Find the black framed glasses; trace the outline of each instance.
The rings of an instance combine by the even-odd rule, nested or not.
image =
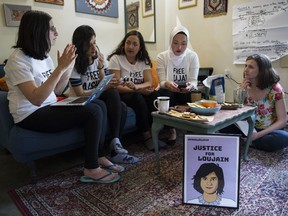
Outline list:
[[[55,26],[52,26],[48,29],[51,31],[55,33],[57,33],[57,30]]]
[[[99,57],[100,49],[97,44],[96,46],[96,53],[94,57],[96,59]]]

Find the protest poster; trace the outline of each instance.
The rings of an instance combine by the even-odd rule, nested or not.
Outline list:
[[[186,134],[184,140],[184,158],[183,199],[183,203],[188,204],[233,208],[238,208],[239,204],[239,177],[240,167],[239,146],[240,136],[230,135],[198,135]]]

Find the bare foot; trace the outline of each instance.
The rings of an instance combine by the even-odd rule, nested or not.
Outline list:
[[[105,157],[102,157],[98,158],[98,163],[103,166],[108,167],[113,171],[119,172],[124,168],[122,167],[117,164],[115,164],[110,161]]]
[[[98,179],[110,173],[108,172],[110,171],[106,171],[106,170],[99,167],[98,168],[92,169],[88,169],[84,168],[84,175],[91,178],[96,179]],[[106,177],[102,179],[101,180],[105,182],[106,181],[112,180],[113,179],[117,177],[118,175],[118,173],[111,173],[113,174],[109,175]]]
[[[171,128],[170,130],[169,128],[169,133],[168,140],[176,140],[177,136],[177,134],[175,128]]]

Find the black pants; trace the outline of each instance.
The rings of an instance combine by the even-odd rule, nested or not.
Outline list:
[[[119,92],[115,89],[108,89],[101,94],[100,99],[104,101],[106,105],[108,116],[107,116],[109,128],[110,128],[110,134],[111,138],[121,138],[122,134],[125,124],[127,116],[127,108],[126,104],[122,102],[120,96]]]
[[[78,127],[84,127],[85,143],[86,143],[85,150],[85,162],[84,167],[90,169],[99,167],[98,161],[98,157],[102,157],[105,154],[103,150],[106,132],[107,124],[107,113],[106,106],[104,102],[97,99],[90,103],[85,106],[77,107],[59,107],[47,106],[40,108],[36,111],[17,124],[19,126],[23,128],[35,131],[48,133],[52,133],[59,132]]]
[[[138,93],[132,92],[134,93],[126,93],[120,94],[122,101],[126,103],[127,105],[133,109],[136,115],[136,124],[138,128],[141,132],[145,132],[150,131],[152,123],[152,119],[151,112],[154,110],[153,103],[155,96],[153,92],[149,95],[145,95]]]

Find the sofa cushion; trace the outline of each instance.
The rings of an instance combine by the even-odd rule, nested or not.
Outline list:
[[[8,88],[5,77],[1,77],[3,78],[0,78],[0,90],[3,91],[8,91]]]
[[[58,153],[78,148],[84,146],[85,141],[83,129],[81,128],[76,128],[56,133],[45,133],[37,132],[25,129],[18,126],[14,126],[11,130],[10,135],[10,144],[7,149],[12,153],[14,158],[18,161],[23,163],[49,156]]]
[[[151,60],[152,64],[151,72],[152,74],[152,86],[155,90],[157,88],[159,84],[159,80],[158,75],[156,68],[156,60]]]

